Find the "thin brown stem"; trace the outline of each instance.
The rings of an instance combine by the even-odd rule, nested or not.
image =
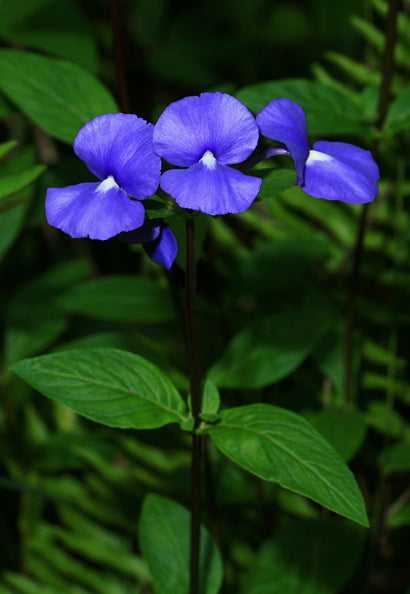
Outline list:
[[[360,215],[353,253],[353,260],[348,291],[346,319],[345,362],[345,389],[346,399],[351,403],[354,399],[355,391],[353,367],[354,357],[354,336],[357,318],[357,301],[360,291],[360,278],[366,232],[368,227],[371,208],[370,202],[364,206]],[[378,108],[377,126],[380,131],[385,122],[391,98],[391,90],[395,67],[394,56],[397,39],[397,24],[400,4],[400,0],[389,0],[385,34],[385,45]],[[373,149],[376,159],[379,152],[379,143],[375,142]]]
[[[194,428],[192,436],[191,488],[191,544],[190,567],[190,594],[199,594],[199,570],[200,548],[201,502],[202,462],[202,437],[196,433],[200,420],[202,392],[202,382],[199,361],[199,346],[197,320],[195,314],[196,282],[195,239],[195,228],[193,218],[188,218],[186,224],[186,277],[185,300],[187,353],[189,361],[191,406],[194,423]]]
[[[120,106],[122,112],[127,113],[130,111],[128,90],[126,70],[125,51],[125,39],[124,16],[124,0],[111,0],[111,21],[113,40],[113,48],[115,67],[115,74],[117,93]]]

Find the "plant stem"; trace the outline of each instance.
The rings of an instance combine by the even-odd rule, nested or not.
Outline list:
[[[129,99],[127,81],[125,59],[124,28],[124,9],[123,0],[111,0],[111,23],[113,39],[113,49],[115,65],[115,74],[117,93],[121,110],[125,113],[129,113]]]
[[[357,300],[360,289],[360,277],[364,248],[365,237],[369,222],[370,207],[371,203],[364,205],[360,216],[353,253],[353,260],[348,291],[346,322],[345,363],[345,392],[347,401],[351,402],[354,400],[355,388],[353,378],[354,342],[354,336],[357,314]],[[394,54],[397,41],[397,28],[400,0],[389,0],[385,34],[385,45],[378,107],[377,128],[381,130],[385,122],[391,98],[391,89],[395,67]],[[374,145],[373,149],[376,159],[379,151],[379,144],[377,140]]]
[[[195,227],[193,218],[188,218],[186,222],[186,280],[185,295],[186,333],[187,349],[189,361],[191,406],[194,420],[194,428],[192,436],[191,488],[191,545],[190,568],[190,594],[199,594],[199,567],[200,545],[202,463],[202,437],[196,433],[200,420],[202,392],[202,383],[199,362],[199,347],[197,322],[195,314],[196,280],[195,245]]]

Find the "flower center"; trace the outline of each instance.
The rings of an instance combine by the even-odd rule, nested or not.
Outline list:
[[[112,189],[113,188],[117,188],[119,187],[114,178],[112,175],[111,175],[106,178],[98,185],[97,190],[99,192],[105,193]]]
[[[321,162],[332,161],[333,157],[325,153],[318,151],[314,150],[310,150],[308,158],[308,163],[310,164],[316,162]]]
[[[214,155],[210,150],[206,150],[202,157],[200,161],[205,167],[209,169],[213,169],[216,167],[217,163],[216,159]]]

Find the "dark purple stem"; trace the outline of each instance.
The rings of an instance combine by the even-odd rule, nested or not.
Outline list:
[[[353,253],[353,261],[349,284],[347,305],[346,324],[345,359],[345,390],[346,398],[349,402],[353,401],[355,392],[353,366],[354,354],[354,333],[356,325],[357,311],[357,301],[360,291],[360,275],[364,249],[364,243],[369,221],[370,203],[364,206],[361,213]],[[378,108],[377,126],[380,131],[385,121],[391,98],[391,90],[395,66],[394,55],[397,39],[397,28],[400,0],[389,0],[385,37],[385,45]],[[376,158],[379,151],[379,145],[377,141],[372,148]]]
[[[186,275],[185,298],[186,332],[187,351],[189,362],[191,404],[194,421],[194,429],[192,435],[191,489],[191,532],[190,577],[190,594],[199,594],[199,588],[200,529],[201,519],[201,493],[202,471],[202,437],[196,433],[200,420],[202,393],[202,383],[199,362],[199,351],[198,328],[195,313],[196,283],[195,242],[195,228],[193,218],[188,218],[186,222]]]

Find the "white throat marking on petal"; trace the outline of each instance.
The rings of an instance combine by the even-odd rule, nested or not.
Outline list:
[[[307,164],[311,164],[315,162],[328,162],[333,160],[334,158],[331,156],[325,153],[318,151],[315,150],[311,150],[308,157]]]
[[[215,157],[213,153],[209,150],[207,150],[203,155],[200,161],[205,167],[209,169],[213,169],[217,166],[217,162]]]
[[[98,185],[97,190],[98,192],[105,193],[112,189],[113,188],[117,188],[119,187],[114,178],[112,175],[111,175],[106,178]]]

